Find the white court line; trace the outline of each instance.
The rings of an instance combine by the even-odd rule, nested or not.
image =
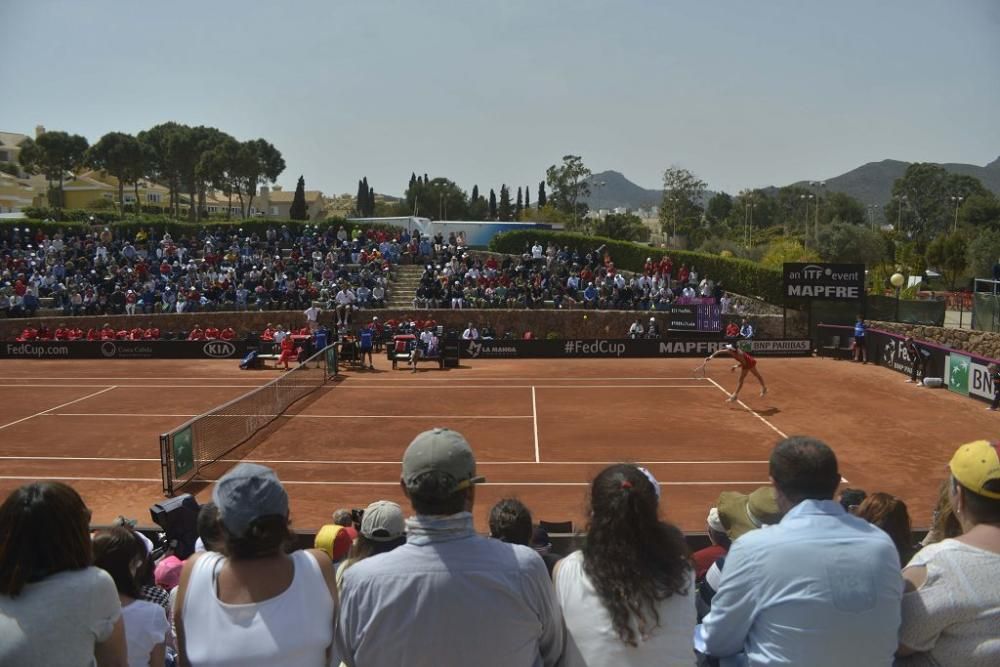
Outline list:
[[[46,479],[72,481],[125,482],[161,483],[162,479],[158,477],[150,478],[141,478],[73,476],[0,476],[0,480],[42,480]],[[386,486],[399,487],[399,481],[318,481],[296,480],[282,480],[283,485],[347,486]],[[578,487],[592,486],[590,482],[484,482],[476,486]],[[745,485],[760,486],[769,484],[768,481],[681,481],[677,482],[660,482],[660,486],[692,486]],[[218,480],[205,480],[197,479],[196,481],[212,483]]]
[[[688,376],[673,377],[649,376],[616,377],[612,376],[585,377],[563,376],[569,380],[629,381],[642,380],[658,380],[662,381],[673,380],[681,380],[700,381],[704,379]],[[451,381],[453,378],[389,377],[384,378],[367,375],[356,376],[370,382],[422,382],[426,381],[445,382]],[[469,379],[478,380],[513,381],[533,381],[549,379],[550,376],[538,377],[475,376]],[[351,374],[345,377],[355,377]]]
[[[533,415],[397,415],[352,415],[281,414],[277,415],[257,415],[270,417],[274,416],[287,419],[298,418],[341,419],[466,419],[531,419]],[[130,413],[126,414],[118,413],[51,413],[45,416],[84,417],[138,417],[142,418],[153,417],[185,417],[189,418],[198,416],[205,413],[191,414],[162,414]]]
[[[760,415],[741,400],[738,399],[736,402],[773,430],[783,438],[789,437],[782,431],[775,426],[767,419]],[[728,396],[730,393],[712,378],[706,378],[721,391]],[[845,477],[841,476],[841,482],[848,485],[849,481]]]
[[[637,388],[673,388],[692,389],[711,388],[707,385],[701,384],[682,385],[668,384],[642,384],[622,385],[618,384],[586,385],[577,384],[571,385],[450,385],[446,389],[466,389],[473,388],[497,390],[506,389],[522,389],[536,386],[543,388],[589,389],[602,388],[632,389]],[[158,388],[162,389],[181,388],[198,388],[203,389],[226,388],[258,388],[265,385],[243,385],[167,384],[121,384],[122,388]],[[335,391],[352,390],[387,389],[412,390],[420,387],[414,386],[383,386],[339,383],[336,387]],[[9,388],[16,387],[97,387],[106,385],[95,384],[33,383],[29,384],[5,385]]]
[[[547,375],[543,377],[505,377],[481,376],[477,375],[474,380],[598,380],[684,380],[699,381],[703,378],[694,378],[689,376],[675,377],[644,376],[628,377],[601,376],[597,377],[575,377],[571,375]],[[369,375],[347,375],[343,377],[362,379],[366,382],[450,382],[456,378],[392,377],[382,378]],[[68,377],[46,376],[47,380],[149,380],[149,377],[103,377],[87,375]],[[227,378],[220,379],[218,375],[203,376],[199,375],[172,375],[170,380],[210,380],[220,382],[224,382]],[[0,380],[32,380],[35,378],[22,376],[12,377],[0,376]],[[274,377],[266,376],[262,381],[271,381]]]
[[[783,438],[789,437],[768,420],[759,414],[742,401],[739,398],[736,402],[744,408],[748,412],[758,419]],[[722,392],[728,396],[732,394],[728,391],[712,378],[707,378],[710,383],[712,384]]]
[[[14,425],[24,422],[38,416],[46,414],[63,407],[74,404],[110,391],[117,388],[117,384],[79,398],[47,409],[36,413],[27,417],[23,418],[1,425],[0,426],[0,431]]]
[[[401,465],[399,460],[382,461],[376,460],[265,460],[247,458],[243,459],[220,459],[224,463],[246,462],[264,464],[308,464],[331,465]],[[0,456],[0,460],[77,461],[114,461],[137,462],[159,462],[160,458],[112,457],[39,456],[13,456]],[[500,465],[613,465],[622,461],[476,461],[479,466]],[[685,461],[649,461],[641,460],[637,462],[646,465],[716,465],[739,464],[768,464],[767,460]]]
[[[540,388],[589,389],[602,388],[629,389],[640,388],[670,388],[697,389],[712,388],[707,385],[701,384],[687,384],[683,385],[671,384],[631,384],[627,385],[615,384],[572,384],[550,385],[471,385],[448,385],[446,389],[457,389],[476,388],[496,390],[517,389],[529,388],[533,386]],[[411,390],[415,387],[405,386],[378,386],[357,384],[353,385],[347,384],[337,385],[336,391],[352,389],[362,390],[383,389]]]
[[[537,410],[536,393],[535,385],[531,387],[532,403],[532,412],[533,424],[534,442],[535,462],[540,464],[540,454],[538,430]]]
[[[210,389],[219,388],[246,388],[250,389],[260,387],[265,385],[216,385],[194,384],[122,384],[117,386],[124,388],[161,388],[165,389],[176,388],[206,388]],[[74,387],[81,388],[107,386],[100,384],[75,384],[53,383],[34,383],[30,384],[11,384],[0,386],[0,389],[7,388],[36,387]]]

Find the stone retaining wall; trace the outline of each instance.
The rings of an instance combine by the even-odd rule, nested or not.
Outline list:
[[[879,321],[869,321],[870,326],[892,332],[904,336],[908,335],[920,340],[928,340],[947,347],[976,354],[993,359],[1000,359],[1000,333],[986,332],[970,330]]]
[[[432,318],[447,329],[463,330],[471,320],[479,327],[490,326],[501,335],[510,329],[518,339],[529,329],[539,339],[553,334],[559,338],[624,338],[633,320],[639,316],[645,325],[650,317],[656,317],[662,328],[666,315],[655,311],[628,311],[562,310],[551,309],[541,310],[472,309],[460,310],[400,310],[382,309],[356,313],[352,322],[359,323],[377,315],[383,321],[409,315],[416,319]],[[252,331],[261,332],[268,323],[297,327],[305,326],[305,316],[299,311],[223,311],[213,312],[125,316],[50,317],[0,320],[0,340],[13,340],[28,325],[37,327],[43,321],[52,331],[64,323],[84,329],[99,328],[106,322],[117,328],[156,326],[163,331],[187,331],[195,325],[235,328],[240,336]],[[783,338],[781,316],[761,315],[750,317],[760,338]],[[788,337],[805,336],[803,322],[789,318]],[[329,325],[335,320],[334,312],[322,312],[321,323]],[[724,316],[724,324],[732,319],[739,323],[739,316]]]

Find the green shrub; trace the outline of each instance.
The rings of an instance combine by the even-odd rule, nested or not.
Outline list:
[[[350,235],[355,230],[382,230],[395,237],[401,232],[402,228],[382,223],[352,223],[336,217],[317,222],[259,218],[244,220],[211,219],[196,223],[175,219],[165,215],[153,214],[130,215],[124,220],[119,220],[117,214],[109,211],[83,210],[63,210],[63,219],[59,220],[46,215],[50,209],[25,209],[26,219],[0,221],[0,230],[10,227],[40,229],[47,233],[61,231],[108,227],[127,236],[133,236],[141,229],[151,229],[158,233],[169,232],[173,237],[192,236],[205,229],[231,231],[247,236],[255,233],[263,237],[268,229],[287,226],[294,235],[299,235],[305,227],[323,230],[327,228],[344,226]],[[89,223],[92,215],[94,219],[94,224]]]
[[[710,254],[669,249],[654,248],[646,245],[575,233],[543,230],[516,230],[498,235],[491,240],[490,251],[520,255],[526,247],[538,239],[544,243],[551,241],[560,247],[567,246],[584,254],[592,252],[601,245],[605,245],[617,267],[629,271],[642,271],[646,258],[651,256],[658,259],[665,254],[670,254],[676,268],[681,264],[696,267],[700,277],[708,276],[713,280],[723,282],[726,289],[743,295],[756,297],[773,304],[782,304],[782,278],[780,270],[770,269],[747,260],[728,258]]]

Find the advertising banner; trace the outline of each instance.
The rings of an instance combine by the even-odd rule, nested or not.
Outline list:
[[[240,358],[250,350],[250,344],[245,341],[147,341],[110,340],[106,341],[52,341],[6,342],[0,343],[0,358],[77,359],[217,359]]]
[[[951,352],[948,357],[948,363],[946,377],[948,389],[953,392],[968,396],[969,394],[969,384],[970,366],[971,360],[968,356]]]
[[[668,357],[704,357],[733,342],[729,340],[714,338],[710,339],[688,340],[577,339],[559,340],[491,340],[461,341],[461,356],[466,359],[507,358],[645,358]],[[750,346],[748,350],[751,354],[763,356],[811,356],[811,341],[806,339],[744,341],[740,347]]]
[[[865,264],[799,263],[784,263],[783,268],[783,291],[786,300],[815,300],[858,301],[864,296]]]

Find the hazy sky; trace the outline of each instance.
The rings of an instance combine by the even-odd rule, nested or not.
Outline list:
[[[985,164],[1000,155],[1000,3],[996,0],[743,0],[711,1],[597,0],[225,1],[0,0],[0,130],[32,134],[35,124],[82,134],[92,142],[108,131],[137,132],[163,121],[213,125],[241,139],[264,137],[281,149],[288,167],[278,182],[290,188],[301,173],[310,189],[351,193],[365,174],[378,193],[401,194],[412,171],[451,178],[467,190],[537,183],[565,153],[580,154],[592,170],[616,169],[644,187],[659,187],[666,166],[688,167],[715,188],[735,192],[744,187],[830,177],[869,161],[885,159]]]

